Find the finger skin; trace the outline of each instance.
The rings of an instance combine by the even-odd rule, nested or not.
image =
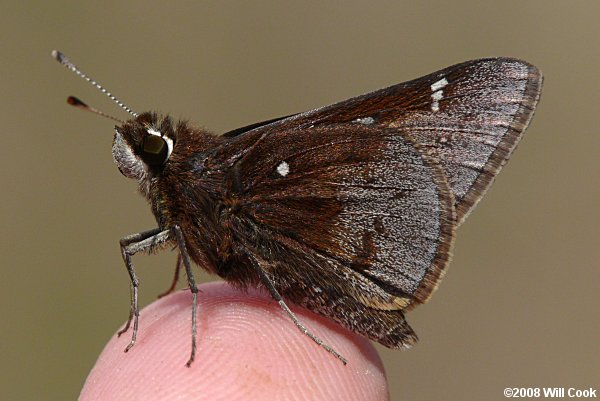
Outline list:
[[[198,316],[198,348],[195,361],[189,369],[185,365],[190,352],[191,298],[189,291],[179,291],[153,303],[141,311],[137,344],[127,353],[123,352],[130,338],[130,331],[119,338],[115,335],[109,341],[89,375],[80,394],[80,400],[272,400],[364,400],[373,401],[389,399],[385,374],[380,358],[369,341],[346,330],[326,319],[292,305],[292,310],[310,330],[341,353],[349,361],[346,366],[299,331],[277,303],[262,291],[250,290],[245,294],[221,282],[200,285]]]

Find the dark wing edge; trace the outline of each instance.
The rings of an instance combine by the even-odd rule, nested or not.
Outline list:
[[[243,134],[247,132],[255,129],[261,127],[274,123],[278,121],[287,119],[287,118],[295,116],[296,114],[291,115],[283,116],[251,124],[229,131],[222,134],[220,136],[228,138],[232,138]]]
[[[540,98],[543,81],[543,76],[540,70],[533,65],[525,61],[512,58],[497,58],[496,61],[507,61],[520,63],[528,68],[528,75],[521,103],[510,124],[508,130],[509,131],[503,138],[484,166],[481,173],[475,180],[471,187],[456,206],[457,227],[461,225],[484,195],[492,184],[498,172],[508,160],[520,141],[533,116],[538,102]]]

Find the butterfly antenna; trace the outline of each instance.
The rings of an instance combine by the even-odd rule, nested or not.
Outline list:
[[[105,94],[116,103],[124,110],[136,118],[139,115],[131,109],[109,92],[97,82],[83,72],[70,61],[68,59],[62,52],[55,50],[51,52],[52,57],[66,67],[93,85],[98,89]],[[81,105],[71,103],[71,99],[67,101],[71,104],[78,107],[82,107],[88,110],[107,117],[113,118],[103,113],[96,111],[83,103],[76,98],[72,98],[81,103]],[[83,107],[84,104],[86,107]]]
[[[82,101],[78,98],[70,95],[67,99],[67,103],[73,106],[81,109],[101,116],[118,122],[125,125],[124,121],[110,115],[92,107],[88,105]]]

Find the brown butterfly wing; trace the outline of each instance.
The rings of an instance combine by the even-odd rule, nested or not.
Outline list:
[[[258,130],[262,136],[273,130],[297,128],[343,123],[359,124],[408,132],[419,144],[438,160],[444,170],[455,198],[458,223],[462,222],[481,198],[518,143],[532,116],[541,92],[542,74],[537,68],[523,61],[509,58],[491,58],[471,61],[455,65],[415,80],[396,85],[325,107],[279,120]]]
[[[234,163],[230,170],[230,196],[236,199],[237,213],[230,223],[235,242],[250,250],[247,254],[262,266],[283,296],[292,301],[336,320],[350,329],[391,347],[407,346],[417,338],[403,318],[403,311],[417,303],[425,302],[435,288],[449,260],[455,222],[453,197],[442,169],[433,158],[421,151],[410,136],[397,129],[383,129],[350,123],[290,129],[280,128],[256,139],[247,152]]]
[[[448,262],[454,227],[463,220],[483,194],[514,149],[529,121],[539,97],[542,77],[536,68],[519,60],[500,58],[477,60],[456,65],[421,78],[301,114],[257,124],[225,134],[232,141],[222,149],[220,159],[230,166],[231,193],[243,203],[234,225],[238,243],[251,250],[257,260],[267,271],[281,293],[289,299],[334,319],[353,330],[391,347],[407,346],[417,338],[404,319],[403,311],[428,299]]]

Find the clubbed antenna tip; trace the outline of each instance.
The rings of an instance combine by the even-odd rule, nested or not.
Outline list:
[[[122,102],[109,92],[102,86],[94,80],[85,74],[77,67],[71,62],[68,59],[63,53],[57,50],[52,50],[51,55],[54,59],[79,76],[89,82],[115,102],[123,109],[135,117],[139,115],[133,111]]]

